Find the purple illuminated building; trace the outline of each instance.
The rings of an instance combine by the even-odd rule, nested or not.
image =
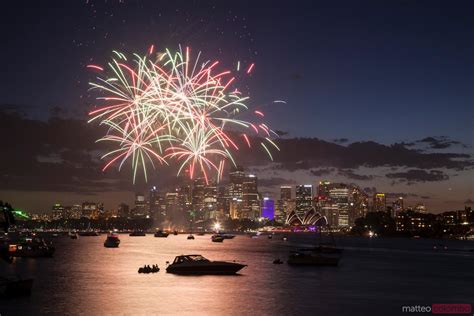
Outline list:
[[[263,200],[262,211],[262,217],[272,220],[274,219],[274,213],[275,215],[274,208],[274,200],[271,199],[267,197],[266,196]]]

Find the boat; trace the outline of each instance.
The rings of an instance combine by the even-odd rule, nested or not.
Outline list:
[[[299,250],[291,252],[287,261],[288,265],[301,265],[324,266],[338,266],[340,259],[340,255],[337,253],[330,254],[326,253],[323,253],[320,251],[312,249],[299,249]]]
[[[216,234],[214,236],[213,234],[211,238],[212,242],[223,242],[224,238],[225,239],[222,235]]]
[[[120,241],[117,234],[111,233],[109,233],[104,243],[104,247],[109,248],[115,248],[119,247]]]
[[[187,275],[230,275],[235,274],[247,265],[233,262],[215,261],[211,261],[207,259],[200,255],[180,255],[175,258],[172,264],[169,264],[166,269],[166,272],[169,273]]]
[[[56,249],[50,244],[46,243],[44,239],[35,237],[28,237],[23,240],[17,243],[9,243],[8,248],[8,252],[9,256],[14,257],[52,257]]]
[[[274,260],[273,263],[274,264],[283,264],[284,262],[280,259],[278,258]]]
[[[14,297],[25,296],[30,295],[33,283],[33,279],[8,278],[0,277],[0,296],[7,297]]]
[[[69,238],[74,239],[78,239],[78,234],[74,232],[69,232],[68,235]]]
[[[178,235],[178,231],[176,230],[174,230],[173,233],[173,235]]]
[[[167,232],[161,231],[163,230],[159,230],[155,232],[154,237],[160,237],[164,238],[168,237],[169,233]]]
[[[204,236],[205,234],[205,232],[198,232],[197,235],[200,236]]]
[[[134,231],[130,233],[129,236],[135,237],[138,236],[146,236],[146,233],[143,231]]]
[[[187,239],[189,240],[193,240],[196,238],[191,234],[187,236]]]

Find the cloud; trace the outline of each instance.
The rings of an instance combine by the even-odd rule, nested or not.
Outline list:
[[[365,181],[372,180],[374,179],[374,176],[370,175],[363,175],[355,173],[353,170],[349,169],[340,169],[338,173],[343,176],[350,179]]]
[[[337,138],[332,141],[335,143],[340,143],[338,144],[347,143],[349,140],[347,138]]]
[[[429,137],[426,137],[422,139],[417,141],[417,143],[424,143],[428,144],[431,149],[443,149],[448,148],[455,145],[460,145],[465,148],[467,147],[467,146],[458,141],[452,140],[450,139],[446,136],[439,136],[431,137],[433,136]]]
[[[424,182],[443,181],[449,179],[449,176],[443,172],[439,170],[432,170],[428,171],[420,169],[410,169],[410,170],[403,172],[389,173],[385,176],[392,179],[397,179],[408,183],[419,182]]]
[[[469,198],[463,203],[469,205],[471,204],[474,204],[474,200],[473,200]]]
[[[284,138],[276,141],[281,151],[273,151],[273,159],[280,169],[292,171],[301,169],[308,170],[320,168],[357,169],[362,166],[371,168],[380,167],[412,168],[429,170],[445,168],[458,171],[472,168],[474,163],[469,154],[449,152],[440,153],[436,152],[425,153],[415,149],[408,148],[401,144],[384,145],[371,141],[357,142],[344,146],[314,138]],[[268,163],[269,159],[263,151],[257,151],[253,149],[242,148],[235,156],[244,165],[259,165]]]
[[[258,179],[258,185],[264,187],[273,187],[281,185],[287,185],[296,184],[296,181],[292,179],[287,179],[279,177],[273,177],[271,178],[266,178]]]
[[[84,120],[73,117],[63,118],[56,116],[46,120],[31,119],[8,108],[0,112],[0,125],[3,131],[0,137],[2,152],[0,156],[0,190],[46,191],[65,192],[93,192],[139,190],[146,185],[140,182],[135,187],[131,183],[132,176],[130,165],[126,163],[120,173],[114,166],[103,172],[104,161],[100,161],[100,156],[110,149],[107,145],[94,142],[104,134],[102,127],[89,124]],[[370,141],[353,143],[346,146],[314,138],[281,138],[277,140],[280,151],[272,150],[274,162],[270,164],[270,160],[265,151],[256,149],[260,141],[266,141],[254,137],[251,142],[255,145],[248,149],[239,135],[234,135],[240,150],[233,156],[237,162],[245,167],[267,168],[266,172],[274,172],[273,178],[269,177],[260,179],[261,185],[282,184],[289,184],[291,176],[279,174],[281,172],[292,172],[300,170],[318,177],[333,173],[349,179],[363,181],[375,180],[375,176],[356,172],[360,167],[375,168],[379,167],[392,168],[392,172],[387,174],[388,178],[410,184],[416,182],[441,181],[448,179],[448,171],[471,169],[474,165],[470,155],[455,153],[425,153],[407,148],[402,144],[385,145]],[[175,174],[176,164],[172,162],[170,167],[150,171],[149,183],[164,187],[177,182]],[[142,177],[138,174],[137,180],[142,182]],[[110,181],[98,182],[105,179]]]
[[[319,169],[314,169],[310,170],[310,173],[313,175],[318,177],[321,176],[327,175],[332,173],[337,169],[333,168],[321,168]]]

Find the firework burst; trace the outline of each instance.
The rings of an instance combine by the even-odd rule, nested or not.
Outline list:
[[[130,60],[122,53],[114,51],[114,58],[105,67],[94,65],[87,66],[99,74],[96,81],[90,83],[91,89],[99,91],[100,95],[97,99],[100,104],[97,108],[89,113],[91,117],[89,122],[97,121],[107,127],[107,134],[97,141],[112,143],[114,149],[102,156],[107,162],[103,170],[116,164],[120,170],[126,161],[130,160],[135,183],[138,169],[142,169],[146,180],[148,171],[156,168],[156,163],[165,164],[172,160],[179,162],[178,175],[186,169],[192,179],[199,172],[207,181],[211,172],[215,172],[219,180],[227,160],[235,165],[233,155],[239,148],[230,135],[239,130],[247,146],[251,147],[251,134],[263,133],[261,146],[273,160],[269,146],[279,149],[270,137],[277,136],[266,124],[261,121],[264,116],[262,111],[254,111],[257,122],[250,122],[238,118],[242,113],[248,110],[246,103],[249,98],[242,95],[235,86],[235,78],[230,71],[219,71],[219,62],[201,61],[199,52],[193,62],[189,47],[173,52],[169,50],[154,54],[154,46],[150,46],[147,56],[133,55]],[[245,72],[249,73],[255,67],[252,63]]]

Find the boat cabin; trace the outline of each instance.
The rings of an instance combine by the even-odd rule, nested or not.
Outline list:
[[[209,260],[200,255],[180,255],[182,256],[177,256],[173,262],[173,264],[189,263],[196,262],[209,262]]]

